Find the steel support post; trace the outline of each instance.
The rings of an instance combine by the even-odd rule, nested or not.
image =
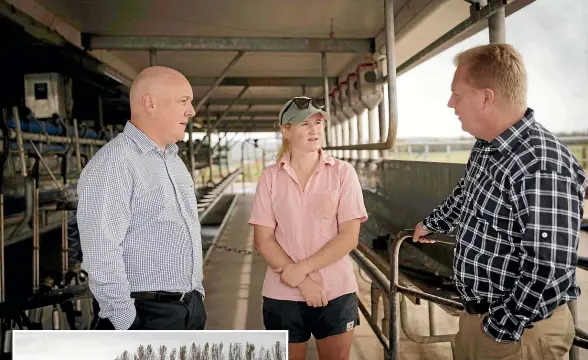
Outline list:
[[[350,133],[349,143],[350,145],[359,144],[359,138],[358,119],[359,115],[355,115],[348,120],[349,128],[349,135]],[[350,153],[350,158],[356,161],[359,157],[359,151],[357,150],[351,150]]]
[[[488,18],[489,38],[490,43],[506,43],[505,18],[505,7],[502,7],[497,10]]]
[[[188,164],[190,172],[191,177],[194,182],[195,179],[194,173],[195,171],[194,146],[193,139],[193,124],[194,118],[190,116],[188,123]]]
[[[378,106],[378,116],[379,126],[380,142],[385,142],[387,137],[386,136],[388,132],[387,126],[388,126],[387,122],[386,113],[387,100],[385,95],[380,102]],[[383,74],[385,70],[385,61],[379,61],[377,65],[381,73]],[[387,157],[388,151],[386,150],[379,150],[379,156],[384,159]],[[387,84],[383,84],[383,92],[387,91]]]
[[[325,52],[321,52],[322,68],[322,73],[324,81],[324,86],[323,84],[326,110],[327,114],[331,115],[330,110],[329,87],[328,78],[327,57]],[[331,123],[332,122],[328,121],[325,133],[326,134],[325,139],[325,145],[328,146],[332,143],[331,134]]]
[[[396,84],[395,36],[394,23],[394,0],[384,0],[386,50],[386,54],[388,93],[389,119],[387,137],[385,132],[381,132],[381,137],[384,141],[395,140],[396,134],[397,109]],[[397,290],[396,285],[398,282],[397,274],[395,270],[397,266],[393,251],[390,254],[390,266],[391,272],[390,276],[391,284],[390,291],[388,295],[388,299],[390,310],[389,338],[390,360],[399,360],[399,352],[400,332],[397,316]],[[389,145],[394,145],[392,141]]]

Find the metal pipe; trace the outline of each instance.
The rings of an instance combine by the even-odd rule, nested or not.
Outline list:
[[[488,1],[488,5],[473,14],[467,19],[453,28],[398,67],[396,68],[394,52],[395,50],[394,25],[392,7],[392,0],[385,0],[386,30],[386,57],[388,73],[386,79],[388,83],[389,111],[388,124],[389,122],[388,135],[385,141],[378,143],[355,145],[328,147],[324,150],[378,150],[382,151],[391,149],[394,145],[396,139],[397,123],[397,116],[396,77],[398,73],[402,73],[417,62],[460,34],[470,29],[481,21],[488,19],[492,15],[505,7],[507,0],[492,0]]]
[[[34,195],[34,187],[33,180],[29,177],[24,177],[25,199],[25,209],[24,216],[21,221],[17,226],[12,232],[8,238],[8,242],[14,239],[22,229],[31,219],[33,215]]]
[[[27,170],[24,151],[23,148],[23,134],[21,130],[21,125],[20,118],[17,106],[13,106],[13,114],[15,122],[16,132],[16,136],[18,151],[20,157],[21,165],[21,173],[23,177],[27,177]]]
[[[157,65],[157,50],[155,49],[150,49],[149,52],[149,58],[150,66],[154,66]]]
[[[4,172],[6,160],[9,158],[9,148],[7,120],[8,118],[6,109],[2,107],[0,122],[0,126],[2,129],[4,142],[2,154],[0,154],[0,303],[4,303],[5,299],[5,256],[5,232],[4,230],[5,226],[4,211]],[[0,344],[1,347],[5,344]]]
[[[489,39],[490,43],[506,43],[505,17],[505,8],[501,7],[494,12],[488,19]]]
[[[193,117],[190,117],[188,123],[188,160],[188,164],[192,180],[194,181],[195,162],[194,155],[193,131]]]
[[[33,133],[22,132],[22,140],[25,141],[48,142],[62,144],[69,144],[74,143],[73,137],[65,136],[60,136],[48,135]],[[101,140],[84,138],[79,138],[79,144],[84,145],[90,145],[101,146],[107,143],[105,140]],[[17,131],[10,129],[10,140],[17,139]]]
[[[209,109],[209,105],[208,104],[206,108],[208,124],[207,125],[207,133],[205,138],[207,139],[208,143],[208,156],[209,176],[209,180],[208,184],[210,187],[210,184],[214,184],[213,175],[213,154],[211,138],[211,134],[213,129],[211,124],[210,121]],[[202,143],[198,144],[201,145]]]
[[[214,83],[210,87],[207,91],[202,98],[200,98],[194,109],[196,115],[200,109],[214,91],[221,83],[225,78],[228,73],[236,64],[241,58],[244,54],[244,51],[239,51],[235,56],[229,63],[221,73]],[[189,130],[192,131],[192,129]]]
[[[367,274],[377,286],[385,292],[388,293],[391,287],[391,283],[381,271],[363,254],[357,249],[353,249],[350,254],[352,258],[354,258],[361,268],[365,270]]]
[[[388,299],[390,310],[389,338],[390,348],[390,360],[399,360],[400,329],[397,317],[398,298],[397,300],[398,286],[397,288],[398,280],[398,270],[397,272],[398,265],[396,253],[396,245],[393,240],[390,244],[389,256],[390,258],[390,290],[388,293]],[[400,232],[397,237],[402,234],[404,232]]]
[[[390,316],[389,335],[391,360],[395,360],[399,359],[399,342],[400,342],[398,314],[398,293],[402,293],[410,295],[450,307],[462,310],[463,306],[461,303],[416,290],[407,288],[399,285],[399,253],[401,245],[404,240],[413,237],[414,229],[407,229],[399,232],[389,244],[390,276],[391,282],[389,296]],[[439,239],[442,237],[446,239],[447,235],[435,234],[429,236],[438,242],[444,244],[450,244],[454,245],[454,242]]]
[[[507,0],[489,0],[487,6],[483,6],[477,11],[471,14],[467,19],[460,23],[406,61],[398,67],[397,72],[401,74],[406,71],[427,56],[443,46],[449,41],[471,29],[478,23],[487,19],[497,11],[507,5],[506,4]]]
[[[330,115],[330,108],[329,89],[327,61],[327,57],[326,52],[321,52],[322,69],[322,73],[324,81],[323,87],[324,93],[326,112]],[[332,140],[330,137],[331,122],[328,122],[325,140],[327,146],[331,145]]]
[[[326,149],[330,150],[340,149],[357,150],[387,150],[393,147],[396,139],[398,120],[397,90],[396,83],[396,59],[395,55],[396,45],[395,41],[394,18],[393,0],[385,0],[385,7],[384,11],[385,15],[386,54],[388,94],[388,105],[389,109],[388,124],[388,134],[385,142],[370,144],[365,144],[330,147]]]
[[[358,306],[360,310],[368,322],[368,323],[374,332],[380,342],[383,345],[385,353],[389,351],[389,341],[386,337],[382,330],[377,325],[372,316],[368,313],[367,309],[363,303],[359,298],[358,301]]]
[[[80,145],[79,140],[78,123],[76,118],[74,118],[73,121],[74,134],[75,146],[77,164],[78,170],[80,170],[81,172],[82,166],[81,162]]]
[[[33,229],[32,246],[33,253],[32,256],[32,267],[33,279],[32,284],[34,293],[38,291],[40,284],[40,239],[39,232],[40,234],[39,217],[39,195],[40,191],[39,186],[39,168],[40,157],[35,157],[35,162],[32,169],[32,179],[34,190],[32,207],[33,209],[32,231]]]
[[[405,296],[401,295],[401,300],[400,319],[402,330],[406,337],[412,341],[419,344],[426,344],[446,342],[452,342],[456,334],[439,335],[433,336],[423,336],[415,334],[411,331],[407,324],[409,323],[407,315],[407,311],[406,300]]]

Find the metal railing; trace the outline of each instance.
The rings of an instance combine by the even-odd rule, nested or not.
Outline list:
[[[399,232],[390,242],[388,250],[389,258],[389,264],[365,245],[361,243],[349,254],[371,280],[371,313],[360,298],[357,305],[383,347],[385,360],[396,360],[400,358],[400,328],[410,341],[420,344],[443,343],[450,343],[454,353],[454,338],[456,334],[435,334],[435,324],[432,304],[460,311],[464,310],[463,303],[421,291],[399,272],[399,259],[401,244],[408,238],[413,238],[414,229],[407,229]],[[430,332],[429,336],[418,335],[411,331],[406,302],[408,296],[429,301],[429,322]],[[570,354],[570,360],[578,359],[577,348],[588,349],[588,332],[577,327],[574,315],[575,337]],[[454,246],[456,241],[453,236],[441,234],[431,234],[426,237],[433,240],[438,244]],[[384,313],[379,326],[378,324],[380,299],[386,295],[388,301],[383,302]],[[577,267],[584,270],[588,271],[588,258],[579,257]],[[575,314],[575,304],[569,303],[570,310]],[[384,274],[389,272],[389,277]]]

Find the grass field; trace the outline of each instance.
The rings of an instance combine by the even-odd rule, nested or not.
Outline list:
[[[398,160],[424,161],[435,162],[464,163],[466,163],[470,155],[470,151],[453,151],[449,152],[429,152],[425,158],[425,153],[414,153],[410,154],[406,153],[390,154],[388,158]],[[576,158],[584,168],[586,170],[588,170],[588,159],[584,149],[587,145],[570,145],[569,147]]]

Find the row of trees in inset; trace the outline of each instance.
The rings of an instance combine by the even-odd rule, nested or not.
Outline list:
[[[157,350],[150,345],[145,346],[141,344],[134,353],[126,350],[114,360],[287,360],[285,345],[278,341],[268,349],[261,345],[258,350],[254,343],[245,342],[245,344],[237,342],[231,343],[230,342],[227,355],[223,342],[210,344],[209,341],[203,345],[197,345],[194,342],[189,348],[185,345],[175,348],[168,349],[165,345],[160,346]]]

